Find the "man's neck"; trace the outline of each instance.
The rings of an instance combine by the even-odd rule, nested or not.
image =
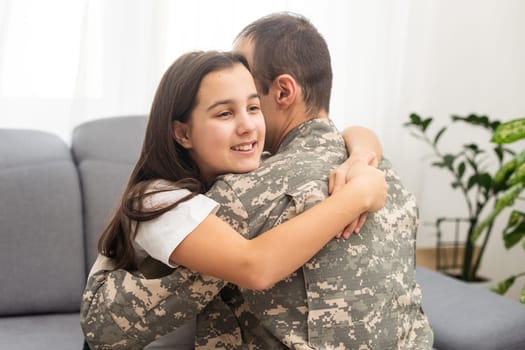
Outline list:
[[[309,120],[316,118],[328,118],[328,113],[324,109],[319,111],[316,115],[309,115],[306,108],[302,105],[301,108],[297,108],[291,109],[283,116],[285,123],[283,124],[273,145],[271,145],[270,150],[271,154],[275,154],[278,150],[283,141],[289,133],[300,125],[304,123]]]

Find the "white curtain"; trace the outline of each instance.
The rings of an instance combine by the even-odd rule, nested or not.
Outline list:
[[[238,0],[209,1],[127,0],[0,0],[0,127],[38,128],[58,133],[67,141],[74,126],[91,119],[117,115],[147,113],[157,84],[163,72],[176,57],[189,50],[230,49],[233,38],[245,25],[259,17],[277,11],[291,11],[303,14],[312,20],[327,40],[332,52],[335,77],[333,93],[332,114],[339,126],[359,123],[380,130],[382,117],[399,95],[400,76],[404,47],[408,1],[330,1],[271,1],[249,2]]]
[[[277,0],[255,1],[233,0],[196,0],[192,1],[154,0],[0,0],[0,128],[36,128],[56,133],[69,143],[72,129],[79,124],[92,119],[118,115],[147,114],[158,82],[164,71],[175,58],[189,50],[230,49],[233,38],[245,25],[262,16],[277,11],[298,12],[308,17],[324,36],[331,50],[334,75],[331,115],[339,127],[358,124],[373,128],[382,140],[385,156],[391,160],[409,189],[417,195],[423,224],[439,216],[458,216],[467,212],[459,194],[450,189],[450,180],[445,173],[432,169],[423,157],[430,150],[409,135],[402,125],[413,111],[425,116],[434,116],[437,124],[447,122],[451,114],[485,114],[501,120],[525,116],[525,0],[330,0]],[[470,141],[487,142],[484,136],[465,134],[460,130],[441,142],[453,150],[459,145]],[[491,260],[508,259],[498,238],[494,236],[488,254]],[[417,244],[432,245],[435,239],[431,227],[422,225]],[[523,253],[516,250],[509,264],[523,266]],[[506,275],[493,266],[487,272],[488,276]]]
[[[0,127],[41,129],[58,134],[68,143],[74,126],[89,120],[111,116],[148,113],[157,83],[165,70],[177,56],[190,50],[230,49],[233,38],[245,25],[262,16],[277,11],[293,11],[307,16],[324,36],[331,50],[334,75],[331,115],[338,126],[363,125],[374,129],[383,142],[385,154],[391,159],[409,188],[415,193],[421,204],[422,219],[428,221],[437,215],[453,215],[466,211],[460,200],[445,206],[435,204],[460,197],[450,191],[449,181],[431,181],[445,174],[434,172],[422,158],[429,151],[401,126],[413,110],[425,116],[435,116],[437,123],[447,121],[451,114],[479,113],[502,119],[525,116],[525,20],[525,0],[424,0],[334,0],[330,1],[294,0],[249,1],[237,0],[195,0],[190,2],[163,0],[0,0]],[[446,141],[453,147],[464,142],[463,134]],[[434,242],[430,234],[421,234],[424,244]]]

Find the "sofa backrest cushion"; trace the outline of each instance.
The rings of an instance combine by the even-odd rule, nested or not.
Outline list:
[[[78,177],[69,148],[59,137],[42,131],[26,130],[0,129],[0,315],[9,315],[33,313],[78,311],[80,298],[85,282],[85,264],[83,238],[81,201]]]
[[[82,124],[74,129],[72,141],[72,150],[78,168],[83,197],[84,222],[87,256],[87,264],[88,270],[93,263],[97,255],[97,242],[104,227],[108,222],[119,201],[124,188],[135,163],[138,158],[144,137],[147,120],[146,116],[128,116],[101,119],[92,121]]]

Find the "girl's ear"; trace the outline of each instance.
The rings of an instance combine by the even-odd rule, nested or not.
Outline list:
[[[181,145],[183,147],[187,149],[191,149],[192,148],[192,144],[190,136],[190,132],[188,124],[178,121],[174,121],[172,124],[172,133],[177,143]]]
[[[283,108],[287,108],[294,103],[297,96],[298,90],[297,82],[295,80],[291,75],[287,74],[280,74],[273,82],[273,86],[275,95],[276,103]]]

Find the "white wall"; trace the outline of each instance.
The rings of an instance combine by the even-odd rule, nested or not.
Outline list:
[[[436,126],[448,123],[450,114],[465,115],[470,113],[483,114],[502,120],[525,116],[525,20],[525,1],[455,1],[440,1],[413,2],[414,15],[410,16],[403,84],[398,113],[406,118],[413,110],[421,115],[435,117]],[[424,157],[432,152],[421,142],[409,136],[408,131],[400,126],[398,118],[392,118],[392,124],[387,121],[381,132],[386,155],[392,159],[409,188],[415,193],[419,201],[421,222],[432,222],[436,216],[460,216],[466,214],[466,206],[459,192],[451,190],[450,183],[452,179],[446,172],[429,167],[429,159]],[[495,280],[505,277],[511,273],[525,271],[525,252],[520,245],[508,253],[503,246],[499,228],[506,218],[501,218],[491,238],[481,273]],[[488,144],[486,132],[473,132],[465,134],[465,129],[456,128],[441,140],[442,146],[450,151],[457,150],[460,145],[473,141]],[[420,246],[434,245],[435,240],[433,226],[421,226],[418,242]],[[515,299],[525,282],[523,278],[508,294]],[[523,201],[518,205],[524,210]]]

